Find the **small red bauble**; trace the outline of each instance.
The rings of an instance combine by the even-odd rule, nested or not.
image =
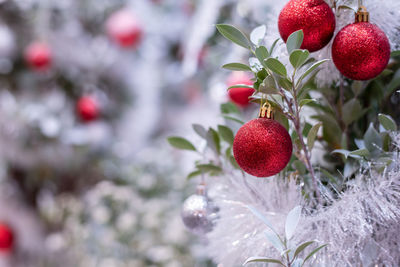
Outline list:
[[[99,109],[98,104],[96,100],[89,96],[83,96],[78,100],[77,107],[77,111],[79,116],[83,121],[88,122],[92,121],[98,118],[99,114]]]
[[[126,10],[121,10],[116,12],[110,16],[106,23],[106,29],[108,34],[110,38],[122,47],[136,47],[139,43],[141,39],[142,35],[142,29],[140,25],[136,19],[130,11]]]
[[[0,251],[7,252],[11,250],[13,246],[14,242],[14,235],[12,229],[7,225],[3,223],[0,223]]]
[[[390,58],[390,46],[389,41],[384,32],[377,26],[368,22],[358,22],[346,26],[336,35],[332,47],[332,58],[335,65],[340,72],[345,76],[354,80],[368,80],[376,77],[384,70],[387,65]]]
[[[321,49],[329,43],[334,33],[336,23],[335,20],[335,16],[328,4],[323,0],[290,0],[284,7],[279,15],[278,24],[280,34],[283,40],[286,42],[288,37],[294,32],[298,30],[303,30],[304,36],[303,42],[301,46],[302,49],[306,49],[313,52]]]
[[[266,118],[257,118],[248,122],[240,128],[235,137],[233,145],[233,151],[235,159],[242,170],[256,177],[268,177],[279,173],[288,163],[292,154],[292,141],[286,129],[276,121]]]
[[[236,104],[241,107],[245,107],[249,105],[250,104],[249,97],[252,96],[255,91],[253,88],[247,88],[241,87],[239,88],[235,88],[229,89],[228,93],[230,100]],[[253,82],[251,80],[251,76],[243,72],[233,72],[228,78],[226,83],[228,87],[241,84],[248,85],[253,85]]]
[[[28,64],[32,69],[40,71],[46,70],[50,67],[52,59],[52,55],[50,47],[45,43],[41,42],[33,42],[26,48],[25,53],[25,59]]]

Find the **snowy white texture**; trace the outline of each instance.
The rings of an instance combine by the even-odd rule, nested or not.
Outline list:
[[[331,198],[328,194],[324,194],[328,204],[325,208],[315,210],[302,201],[298,192],[298,186],[291,183],[287,185],[281,183],[274,178],[264,179],[255,179],[251,177],[224,177],[211,190],[213,199],[220,208],[220,217],[213,231],[208,234],[209,242],[207,250],[216,263],[220,263],[224,266],[240,266],[248,257],[257,256],[280,257],[264,236],[266,226],[249,211],[245,206],[252,205],[264,214],[282,234],[286,215],[290,209],[302,203],[305,211],[296,231],[293,241],[296,243],[313,240],[328,244],[327,248],[319,252],[314,264],[321,266],[371,266],[377,264],[381,266],[397,266],[400,261],[399,247],[400,239],[398,233],[400,229],[400,161],[398,149],[400,145],[400,133],[393,137],[397,150],[391,154],[393,162],[382,175],[368,169],[361,172],[354,180],[347,182],[348,190],[335,199]]]
[[[392,0],[364,0],[363,2],[370,14],[370,22],[375,24],[381,28],[386,34],[390,42],[392,51],[400,48],[400,34],[396,25],[400,25],[400,1]],[[281,10],[288,1],[280,1],[268,0],[261,3],[257,0],[253,0],[253,9],[259,9],[261,4],[269,10],[267,17],[262,20],[258,19],[259,23],[266,23],[267,31],[265,42],[266,46],[270,47],[274,41],[280,37],[278,26],[278,18]],[[331,48],[332,42],[337,33],[345,26],[354,22],[354,11],[346,9],[340,9],[336,14],[336,27],[334,35],[331,41],[327,46],[320,50],[311,54],[316,60],[331,59]],[[318,85],[322,86],[331,84],[340,80],[340,74],[331,60],[321,66],[321,69],[316,78]],[[286,47],[281,39],[273,56],[279,56],[279,59],[290,67]],[[350,6],[358,5],[356,0],[337,0],[337,6],[346,4]]]

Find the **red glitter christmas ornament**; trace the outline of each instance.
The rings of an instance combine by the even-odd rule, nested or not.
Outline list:
[[[312,52],[322,49],[323,47],[327,45],[333,36],[336,24],[335,20],[335,16],[328,4],[323,0],[290,0],[284,7],[279,15],[278,24],[280,34],[283,40],[286,42],[288,37],[294,32],[298,30],[303,30],[304,36],[303,42],[301,46],[302,49],[306,49]]]
[[[25,53],[25,59],[28,64],[31,68],[35,70],[42,71],[46,70],[50,67],[52,59],[52,55],[50,47],[45,43],[37,41],[32,43],[26,48]]]
[[[233,154],[238,164],[242,170],[256,177],[268,177],[279,173],[288,163],[292,154],[292,142],[289,134],[284,127],[274,120],[266,117],[261,117],[252,120],[243,125],[236,134],[233,145]]]
[[[12,229],[7,225],[3,223],[0,223],[0,251],[4,252],[8,252],[12,249],[14,242],[14,235]]]
[[[116,12],[110,16],[106,23],[106,29],[109,37],[122,47],[137,47],[141,39],[143,34],[142,29],[139,23],[130,11],[125,9]]]
[[[252,88],[239,87],[241,88],[235,88],[229,89],[228,94],[231,101],[241,107],[245,107],[249,105],[250,104],[249,97],[253,94],[255,90]],[[248,85],[253,85],[253,82],[251,80],[251,76],[243,72],[233,72],[228,78],[226,83],[228,87],[241,84]]]
[[[92,121],[98,118],[99,114],[99,109],[97,101],[90,96],[83,96],[78,100],[77,107],[77,112],[79,116],[83,121],[88,122]]]
[[[356,21],[358,22],[346,26],[336,35],[332,47],[332,58],[335,65],[342,74],[348,78],[355,80],[367,80],[372,79],[379,75],[386,67],[390,58],[390,46],[389,41],[384,32],[377,26],[368,22],[368,12],[364,11],[359,11],[356,15]]]

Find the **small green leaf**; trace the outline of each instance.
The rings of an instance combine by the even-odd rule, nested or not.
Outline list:
[[[225,119],[234,121],[242,125],[245,123],[241,120],[237,118],[231,116],[225,115],[222,116],[225,118]]]
[[[295,249],[294,258],[298,255],[305,249],[310,245],[314,243],[316,241],[307,241],[309,242],[305,242],[298,246],[296,250]]]
[[[317,101],[314,99],[302,99],[301,101],[300,99],[299,106],[302,107],[310,103],[315,102]]]
[[[269,242],[273,245],[274,248],[278,250],[278,252],[282,253],[284,249],[284,246],[281,241],[279,236],[275,233],[271,231],[265,231],[264,233]]]
[[[364,141],[365,145],[369,152],[374,152],[378,153],[380,148],[382,148],[383,142],[382,138],[381,137],[377,131],[375,129],[372,123],[371,123],[367,131],[364,136]]]
[[[261,25],[253,30],[250,35],[250,39],[253,44],[257,45],[257,46],[261,44],[265,36],[266,32],[266,27],[265,25]]]
[[[206,139],[207,135],[207,131],[202,125],[198,124],[192,124],[192,127],[195,132],[201,137],[205,139]]]
[[[217,166],[213,164],[199,164],[195,166],[201,171],[204,172],[222,172],[222,171],[221,167]]]
[[[244,84],[239,84],[231,86],[227,89],[229,90],[235,88],[245,88],[254,89],[253,86],[248,85]]]
[[[258,89],[258,91],[266,94],[277,94],[278,92],[277,88],[276,87],[274,78],[271,76],[267,76],[264,80],[260,85]]]
[[[350,153],[350,151],[343,149],[336,149],[331,152],[332,154],[336,153],[344,155],[346,159],[349,155]]]
[[[364,157],[369,156],[369,152],[368,150],[364,148],[365,149],[361,149],[355,150],[350,152],[350,155],[354,155]]]
[[[302,74],[297,83],[297,85],[310,74],[317,68],[322,64],[325,62],[329,61],[329,59],[326,59],[318,61],[311,66]]]
[[[230,155],[229,158],[229,160],[232,166],[237,169],[240,169],[240,167],[237,163],[235,158],[233,157],[235,156]]]
[[[234,71],[252,71],[250,67],[244,64],[240,63],[229,63],[222,66],[222,68],[223,68]]]
[[[292,83],[288,78],[284,77],[282,78],[280,78],[278,82],[279,85],[286,90],[289,91],[292,89],[293,85]]]
[[[256,209],[252,206],[250,205],[245,206],[258,218],[271,230],[276,234],[278,235],[277,231],[274,229],[272,225],[267,218],[263,215]]]
[[[220,109],[221,113],[225,114],[229,114],[234,113],[239,114],[240,112],[237,106],[231,102],[227,102],[229,103],[224,103],[220,105]]]
[[[196,170],[192,172],[187,175],[187,180],[189,180],[193,178],[202,174],[202,171],[200,170]]]
[[[306,261],[310,259],[313,255],[317,253],[318,251],[327,246],[327,244],[325,244],[321,246],[312,251],[304,260],[302,264],[302,267]]]
[[[275,73],[281,76],[286,77],[287,75],[287,71],[285,67],[278,59],[272,58],[268,58],[265,63],[268,68]]]
[[[307,60],[309,56],[309,54],[308,50],[301,50],[297,49],[292,51],[289,58],[290,62],[294,68],[298,68],[304,64]]]
[[[297,226],[300,219],[301,213],[301,206],[297,206],[294,208],[288,213],[285,224],[285,229],[286,239],[289,240],[292,238],[295,232]]]
[[[293,50],[298,49],[300,48],[304,37],[303,30],[299,30],[294,32],[288,37],[288,38],[286,42],[287,52],[288,50],[289,55],[291,54]]]
[[[395,131],[397,130],[397,126],[394,120],[388,115],[383,114],[379,114],[378,117],[380,123],[386,130],[391,131]]]
[[[286,266],[279,260],[263,257],[250,257],[242,264],[245,265],[249,263],[260,262],[271,263],[275,263],[279,264],[283,266]]]
[[[343,116],[343,120],[346,125],[350,125],[353,122],[358,119],[364,114],[362,110],[362,107],[358,99],[353,98],[344,104],[342,110]]]
[[[172,146],[178,149],[187,150],[196,151],[196,149],[192,144],[192,143],[185,139],[181,137],[173,136],[172,137],[168,137],[167,140],[171,146]]]
[[[207,143],[210,148],[219,155],[221,151],[220,138],[218,132],[212,128],[209,128],[208,132],[207,133]]]
[[[315,124],[310,130],[307,137],[307,143],[309,150],[312,150],[313,146],[314,146],[315,140],[316,139],[319,128],[323,125],[322,124],[320,121],[319,123]]]
[[[391,57],[393,57],[400,56],[400,50],[395,50],[397,51],[392,51],[391,53]]]
[[[216,27],[217,29],[224,37],[240,46],[244,47],[244,48],[248,49],[252,46],[251,45],[247,37],[239,30],[233,26],[232,25],[224,24],[217,24]]]
[[[269,51],[269,54],[272,55],[276,46],[276,45],[280,39],[279,38],[275,40],[272,45]]]
[[[232,145],[233,144],[234,136],[234,135],[231,129],[230,128],[223,125],[218,125],[218,131],[221,137],[227,142]]]
[[[269,57],[269,53],[266,47],[264,46],[259,46],[261,47],[257,47],[255,51],[255,54],[257,58],[264,67],[266,67],[265,60],[266,59]]]

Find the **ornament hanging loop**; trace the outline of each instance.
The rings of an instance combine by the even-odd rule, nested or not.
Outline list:
[[[355,22],[369,22],[369,13],[366,8],[365,6],[361,5],[358,10],[355,14]]]
[[[259,118],[264,118],[273,119],[273,109],[271,105],[267,100],[260,109],[259,114]]]

